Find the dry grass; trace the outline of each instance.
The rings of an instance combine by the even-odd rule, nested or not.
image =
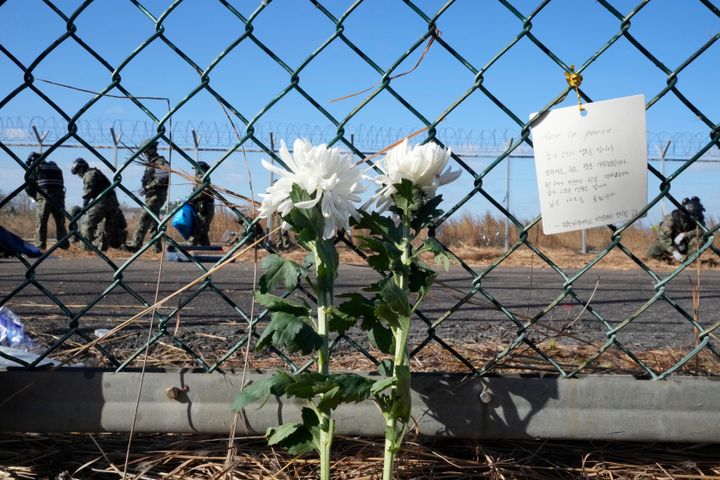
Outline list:
[[[471,265],[480,265],[494,262],[504,254],[504,220],[495,218],[488,214],[477,216],[464,212],[459,218],[446,221],[438,231],[436,237],[447,246],[461,259]],[[586,231],[586,243],[587,253],[580,253],[582,232],[578,231],[546,236],[542,231],[542,227],[538,223],[529,230],[527,239],[561,268],[581,268],[596,258],[598,254],[612,242],[611,231],[607,228],[594,228]],[[657,232],[655,228],[646,228],[641,224],[629,227],[622,235],[622,244],[652,269],[663,270],[671,267],[666,263],[649,258],[646,254],[648,247],[657,240]],[[537,258],[536,254],[526,246],[522,246],[503,262],[503,266],[550,268],[546,263]],[[627,270],[639,267],[632,259],[618,248],[614,248],[597,265],[602,268]],[[708,250],[701,258],[703,268],[714,269],[720,267],[720,260],[714,252]],[[511,225],[509,237],[511,246],[519,240],[517,230]],[[715,246],[720,248],[720,240],[715,240]]]
[[[0,436],[0,478],[45,479],[116,479],[120,478],[152,480],[181,479],[295,479],[318,478],[318,461],[314,455],[292,457],[268,447],[263,439],[255,437],[235,439],[230,462],[226,462],[228,438],[221,436],[140,434],[133,439],[126,477],[123,476],[125,452],[128,440],[127,434],[7,434]],[[681,445],[675,444],[537,441],[431,441],[410,437],[398,456],[395,479],[468,479],[473,478],[547,480],[552,479],[720,479],[720,447],[711,445]],[[333,444],[333,479],[380,479],[382,471],[382,441],[373,439],[339,437]]]
[[[463,213],[457,218],[450,218],[438,229],[437,238],[448,246],[464,249],[495,249],[504,247],[504,234],[505,228],[504,219],[494,218],[488,212],[483,216],[476,216],[469,213]],[[566,250],[577,252],[581,246],[581,231],[568,232],[554,235],[544,235],[541,224],[537,224],[528,231],[528,240],[542,250],[547,249],[551,251]],[[650,244],[654,243],[657,238],[656,226],[648,228],[641,223],[631,226],[622,233],[622,244],[629,249],[642,256]],[[586,230],[586,245],[589,252],[604,249],[612,240],[612,233],[608,228],[599,227]],[[511,245],[517,242],[519,238],[517,229],[511,224],[509,238]]]
[[[448,219],[437,232],[437,238],[464,261],[471,265],[483,265],[493,263],[504,254],[504,220],[487,215],[480,216],[464,213],[457,218]],[[593,260],[611,241],[611,231],[606,228],[595,228],[587,231],[586,242],[588,253],[580,253],[581,235],[579,231],[553,235],[543,235],[541,225],[536,225],[528,233],[527,239],[561,268],[580,268]],[[645,253],[649,245],[656,241],[657,233],[655,229],[638,225],[629,228],[623,233],[622,243],[651,268],[658,270],[669,269],[669,264],[648,258]],[[7,208],[0,210],[0,224],[27,239],[32,239],[34,232],[34,216],[32,204],[25,199],[13,203],[14,211]],[[244,227],[237,222],[235,214],[227,208],[218,206],[209,234],[212,243],[221,245],[226,232],[235,232],[242,236]],[[524,245],[502,262],[504,266],[518,266],[544,268],[549,267]],[[637,267],[634,261],[616,247],[598,263],[598,267],[612,269],[632,269]],[[708,251],[701,258],[703,268],[712,269],[720,268],[720,260],[714,252]],[[358,264],[363,262],[353,251],[341,248],[341,261],[350,264]],[[126,212],[129,237],[133,234],[137,223],[138,211]],[[74,248],[62,255],[93,255],[78,248]],[[184,242],[174,228],[168,228],[167,234],[180,243]],[[302,259],[306,253],[296,249],[287,253],[291,258]],[[517,229],[510,227],[510,245],[518,241]],[[49,222],[47,238],[54,239],[54,226]],[[254,260],[254,252],[250,252],[240,260],[250,261]],[[275,244],[279,243],[279,236],[272,239]],[[354,236],[362,235],[363,231],[355,231]],[[720,239],[715,243],[720,249]],[[266,254],[261,250],[260,257]]]

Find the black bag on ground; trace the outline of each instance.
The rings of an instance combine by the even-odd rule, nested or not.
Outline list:
[[[111,217],[106,221],[104,235],[106,245],[112,248],[119,248],[126,244],[127,240],[127,225],[126,220],[121,210],[117,209],[112,217]]]

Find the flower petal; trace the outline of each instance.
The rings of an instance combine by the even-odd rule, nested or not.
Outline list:
[[[316,205],[318,204],[322,197],[322,195],[316,193],[315,197],[305,201],[298,202],[294,203],[297,208],[307,209],[312,208]]]
[[[366,190],[362,170],[354,165],[353,156],[336,148],[330,148],[325,145],[313,146],[309,141],[302,139],[295,139],[292,155],[283,139],[280,148],[280,156],[288,169],[281,168],[263,160],[264,167],[280,176],[279,180],[269,187],[261,196],[263,200],[260,210],[261,218],[267,218],[276,212],[285,215],[295,208],[320,208],[325,222],[323,234],[324,238],[331,238],[339,228],[349,228],[349,217],[358,215],[356,205],[361,199],[359,194]],[[310,194],[312,198],[293,204],[289,196],[295,184]]]

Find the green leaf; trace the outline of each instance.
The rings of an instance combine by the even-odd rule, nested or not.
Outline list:
[[[295,346],[294,344],[298,335],[302,329],[307,327],[307,324],[301,319],[292,315],[281,312],[277,312],[272,315],[273,320],[276,320],[278,324],[282,323],[282,327],[275,329],[273,336],[273,343],[277,346],[286,346],[290,352],[301,350],[305,351],[309,353],[313,350],[311,347],[303,348],[305,346],[299,345]]]
[[[355,325],[358,319],[354,316],[348,315],[344,313],[337,308],[332,308],[329,313],[328,330],[332,332],[345,333],[349,329]]]
[[[327,413],[337,408],[340,403],[358,403],[370,397],[370,390],[373,384],[373,380],[356,374],[348,373],[350,374],[341,374],[331,375],[326,383],[315,386],[315,390],[327,388],[317,406],[320,411]]]
[[[347,317],[361,318],[365,320],[370,319],[374,319],[374,308],[375,306],[373,301],[358,293],[349,293],[338,295],[338,298],[348,299],[335,308]]]
[[[395,284],[392,278],[385,278],[379,282],[380,290],[374,312],[375,316],[389,326],[393,328],[409,328],[411,311],[411,307],[409,303],[409,299],[406,292]]]
[[[436,276],[436,272],[429,268],[427,268],[423,265],[413,262],[410,269],[409,279],[409,283],[408,287],[411,292],[419,292],[421,296],[425,296],[429,290]]]
[[[413,212],[417,211],[422,206],[423,200],[423,192],[418,188],[408,179],[404,179],[398,184],[394,184],[396,192],[393,196],[393,200],[394,206],[389,209],[398,215],[413,218]]]
[[[377,272],[382,273],[387,272],[390,268],[391,261],[387,255],[372,255],[367,257],[366,261],[371,268]]]
[[[381,302],[377,304],[374,312],[377,317],[391,327],[396,328],[400,328],[400,316],[386,304]]]
[[[379,300],[379,296],[372,300],[358,293],[341,294],[339,297],[348,298],[348,300],[339,305],[338,309],[350,318],[361,319],[360,328],[364,331],[368,332],[368,336],[373,345],[377,347],[382,353],[392,353],[394,346],[394,339],[391,330],[382,324],[376,312],[376,304]],[[392,323],[397,324],[397,315],[389,309],[388,314]]]
[[[378,371],[381,375],[388,376],[392,376],[393,368],[394,363],[392,359],[384,359],[386,360],[382,360],[378,366]]]
[[[301,411],[301,416],[303,424],[309,431],[312,435],[314,447],[318,452],[321,450],[320,433],[320,427],[319,429],[320,420],[315,410],[305,407]]]
[[[334,242],[330,240],[318,240],[315,244],[316,252],[318,257],[317,274],[317,279],[318,289],[325,291],[332,291],[337,273],[339,262],[339,256]]]
[[[401,257],[402,252],[395,243],[377,238],[371,237],[360,237],[359,247],[377,253],[374,255],[370,255],[367,259],[368,264],[376,271],[382,274],[390,270],[392,263]]]
[[[341,388],[339,385],[335,385],[335,386],[323,394],[321,400],[318,402],[317,407],[321,412],[327,413],[335,409],[340,404],[341,400]]]
[[[381,379],[374,382],[370,390],[370,394],[374,397],[388,388],[392,387],[397,383],[397,379],[393,377],[386,377],[388,378]]]
[[[311,312],[310,306],[306,303],[301,305],[289,299],[270,294],[263,294],[256,292],[254,294],[256,302],[266,307],[269,312],[283,312],[297,316],[309,316]]]
[[[261,408],[265,403],[271,394],[278,396],[284,395],[287,386],[294,381],[291,376],[284,372],[277,372],[269,378],[261,382],[252,383],[246,386],[235,398],[233,405],[233,411],[239,411],[251,403],[261,400],[261,404],[257,408]]]
[[[391,354],[394,350],[394,337],[391,330],[378,322],[375,322],[368,332],[368,336],[373,345],[375,345],[382,353]]]
[[[443,264],[445,271],[448,271],[451,263],[459,262],[459,258],[451,252],[446,249],[441,243],[434,238],[431,237],[426,239],[418,250],[416,251],[415,256],[419,256],[422,253],[429,252],[434,255],[435,263],[437,265]]]
[[[271,254],[262,260],[261,265],[266,271],[259,279],[259,287],[261,293],[267,293],[275,290],[278,284],[283,284],[286,290],[290,290],[296,287],[300,276],[307,276],[307,270],[302,266],[292,261],[275,254]]]
[[[411,313],[408,296],[405,291],[404,291],[391,280],[393,279],[388,279],[384,283],[380,292],[380,296],[385,305],[386,305],[393,311],[400,315],[409,317]]]
[[[268,445],[276,445],[287,449],[290,455],[298,455],[306,453],[316,449],[316,447],[313,434],[310,429],[301,423],[283,424],[282,425],[268,429],[266,436],[268,440]]]
[[[291,353],[299,351],[307,355],[320,348],[322,344],[322,339],[311,326],[306,323],[308,319],[303,317],[297,317],[291,314],[284,312],[274,312],[271,317],[271,320],[259,338],[256,345],[256,350],[260,350],[270,344],[276,347],[286,350]]]
[[[267,381],[269,385],[271,395],[282,396],[286,394],[287,387],[293,383],[295,378],[286,372],[278,371],[271,377]]]
[[[406,365],[396,365],[394,369],[394,376],[397,380],[397,383],[395,391],[395,397],[393,402],[392,413],[394,417],[399,419],[405,423],[409,422],[411,411],[410,384],[411,379],[409,367]]]
[[[297,236],[297,240],[307,248],[309,249],[309,244],[322,236],[324,228],[324,221],[321,213],[317,207],[307,209],[293,208],[283,219],[291,225],[292,225]],[[290,195],[291,200],[295,203],[312,199],[310,194],[296,184],[292,188]]]
[[[384,244],[383,243],[383,239],[374,237],[364,236],[357,236],[358,243],[358,247],[362,249],[369,250],[376,252],[382,252],[386,253]]]
[[[368,264],[375,270],[381,273],[383,273],[389,270],[391,259],[388,247],[388,243],[376,238],[370,237],[359,237],[359,248],[366,250],[369,250],[376,253],[375,255],[370,255],[367,259]],[[400,254],[399,250],[396,247],[392,253]]]
[[[303,425],[308,428],[319,426],[320,420],[316,413],[313,409],[307,407],[303,407],[301,411],[301,416]]]
[[[289,353],[293,353],[300,350],[303,354],[307,355],[320,349],[322,345],[322,338],[317,333],[314,328],[306,324],[295,337],[294,342],[299,348],[295,350],[288,349]]]
[[[280,443],[287,439],[298,431],[298,430],[303,428],[303,423],[291,423],[289,424],[284,424],[277,427],[271,427],[268,431],[267,438],[268,436],[268,445],[275,445]]]
[[[318,372],[304,372],[294,376],[294,383],[288,386],[285,393],[289,397],[295,397],[305,399],[310,399],[320,394],[328,391],[335,387],[335,384],[322,374]]]
[[[442,195],[438,195],[431,199],[427,199],[427,195],[423,192],[422,197],[423,201],[412,217],[411,226],[417,233],[436,218],[442,215],[443,211],[437,208],[442,201]]]
[[[246,386],[235,398],[232,409],[236,412],[241,411],[244,407],[261,399],[267,399],[270,393],[269,387],[265,385],[268,382],[255,382],[257,383],[252,383]]]
[[[351,221],[352,225],[360,229],[364,229],[369,230],[371,234],[386,240],[392,243],[399,244],[402,239],[402,231],[391,218],[381,215],[376,212],[368,213],[361,210],[359,219],[355,221]]]
[[[378,292],[381,290],[382,286],[386,280],[385,278],[384,278],[379,281],[375,282],[374,282],[367,286],[362,288],[361,290],[363,291],[370,292],[374,292],[372,293]]]
[[[348,373],[346,374],[340,374],[332,375],[332,380],[338,385],[340,390],[342,403],[358,403],[370,397],[370,391],[374,382],[372,379],[356,374]]]

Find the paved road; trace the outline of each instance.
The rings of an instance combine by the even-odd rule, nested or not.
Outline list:
[[[41,343],[49,344],[67,332],[71,319],[45,295],[50,292],[75,315],[91,305],[79,323],[80,329],[89,335],[97,328],[110,328],[138,311],[144,300],[150,304],[154,298],[160,262],[155,260],[136,262],[117,275],[110,266],[99,260],[87,258],[53,258],[37,267],[34,282],[17,291],[25,280],[25,270],[17,260],[0,259],[0,294],[14,294],[5,303],[20,316]],[[209,290],[195,295],[195,289],[170,302],[163,313],[183,304],[180,318],[173,317],[168,321],[180,324],[179,337],[191,342],[200,335],[212,344],[208,348],[224,350],[244,333],[246,321],[239,312],[249,312],[253,273],[252,264],[236,263],[214,275],[212,281],[222,294]],[[423,304],[422,315],[432,323],[456,308],[436,329],[436,334],[452,343],[470,341],[510,341],[518,330],[507,315],[495,308],[487,297],[477,292],[466,304],[458,305],[459,300],[472,288],[472,276],[458,267],[439,276],[440,285]],[[642,271],[593,270],[582,277],[573,290],[612,326],[622,322],[647,302],[655,292],[650,277]],[[504,268],[493,271],[481,284],[486,294],[520,319],[536,316],[562,292],[562,278],[551,270],[541,269]],[[693,337],[693,327],[670,305],[662,301],[650,308],[618,334],[619,339],[632,348],[682,347],[691,344]],[[592,316],[573,300],[567,297],[532,329],[531,338],[545,338],[551,331],[545,328],[566,329],[574,337],[593,342],[603,342],[609,327]],[[720,272],[702,272],[700,318],[703,326],[718,321],[717,314],[720,309]],[[163,298],[202,273],[196,266],[185,263],[164,262],[158,298]],[[377,278],[368,267],[342,266],[338,282],[338,292],[359,291]],[[678,305],[692,313],[691,277],[695,282],[695,271],[684,273],[668,285],[668,293]],[[428,333],[423,321],[416,321],[411,342],[420,342]],[[136,325],[127,332],[136,332],[136,343],[144,339],[143,325]],[[98,301],[98,296],[116,281],[119,281],[106,298]],[[123,258],[115,261],[122,266]]]

